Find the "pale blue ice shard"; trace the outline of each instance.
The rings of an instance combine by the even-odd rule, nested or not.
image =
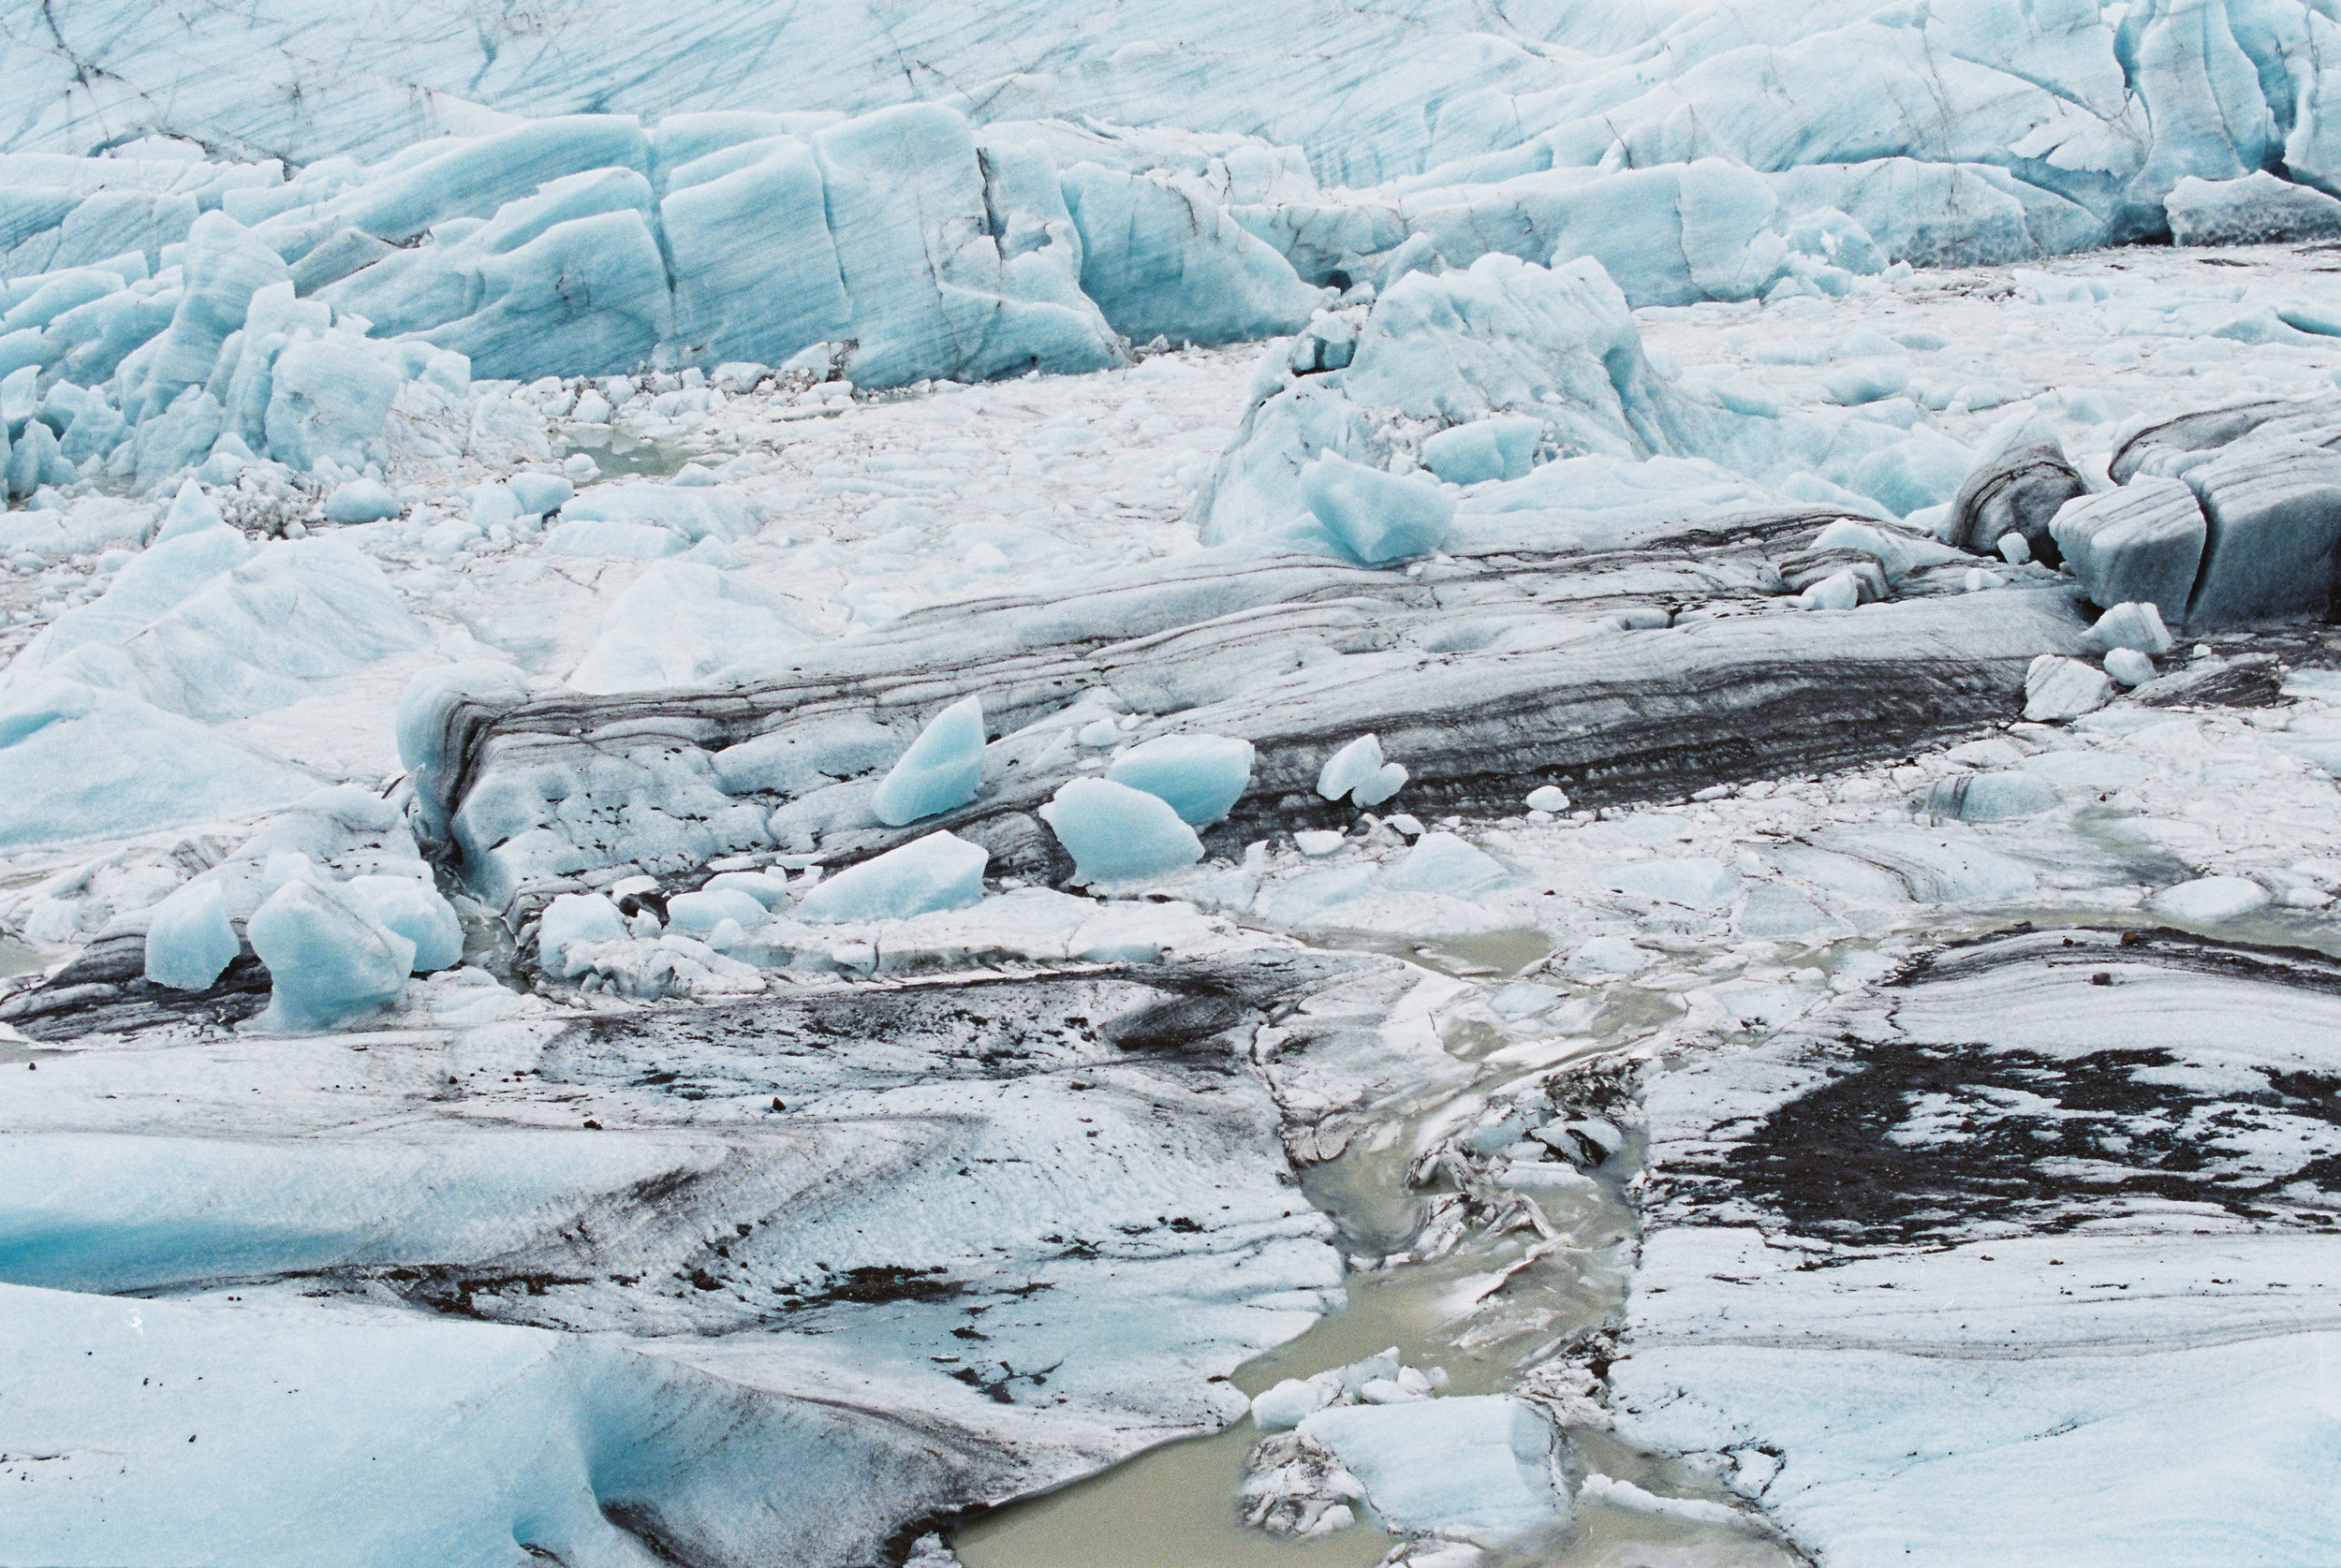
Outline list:
[[[1107,770],[1106,779],[1161,798],[1188,825],[1200,828],[1224,820],[1248,784],[1255,756],[1253,744],[1238,738],[1214,735],[1175,735],[1141,742],[1116,757]]]
[[[178,990],[199,991],[210,988],[238,954],[241,945],[226,913],[222,887],[217,881],[196,881],[181,887],[151,912],[145,945],[145,979]]]
[[[404,508],[395,494],[379,480],[361,477],[337,487],[328,496],[324,507],[327,520],[341,524],[357,524],[396,518]]]
[[[961,806],[975,799],[981,783],[984,739],[983,712],[979,696],[971,696],[941,711],[891,769],[872,798],[871,808],[880,822],[899,827]]]
[[[965,908],[979,902],[983,895],[982,880],[990,851],[940,830],[831,876],[811,888],[799,906],[796,916],[804,922],[819,924],[909,917],[927,913]]]
[[[1527,476],[1543,432],[1543,422],[1528,416],[1503,416],[1464,423],[1425,438],[1421,450],[1423,462],[1444,482],[1465,486],[1490,480],[1512,480]]]
[[[1084,884],[1117,884],[1165,874],[1201,860],[1204,848],[1190,826],[1161,797],[1108,780],[1091,777],[1070,780],[1038,812],[1075,862],[1074,882]]]
[[[1330,756],[1321,769],[1316,790],[1325,799],[1337,801],[1346,797],[1361,807],[1371,807],[1387,799],[1405,784],[1408,774],[1402,765],[1385,762],[1377,737],[1370,732],[1344,745]]]
[[[530,472],[512,475],[506,483],[522,514],[541,516],[562,508],[577,493],[571,480],[561,475]]]
[[[415,878],[392,875],[361,875],[345,884],[350,898],[375,924],[413,944],[412,973],[424,974],[455,966],[463,960],[464,935],[460,920],[446,899]]]
[[[1435,550],[1445,538],[1456,510],[1453,496],[1423,478],[1391,474],[1354,463],[1328,453],[1312,462],[1302,473],[1303,493],[1309,508],[1333,544],[1367,566],[1391,564]]]
[[[415,945],[405,937],[381,929],[355,906],[355,901],[334,889],[295,878],[276,889],[247,922],[247,936],[272,976],[272,1001],[260,1022],[263,1028],[282,1033],[323,1030],[401,999],[415,959]]]

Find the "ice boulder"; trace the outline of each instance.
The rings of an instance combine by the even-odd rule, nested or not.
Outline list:
[[[1189,826],[1205,827],[1224,820],[1249,784],[1255,755],[1251,742],[1237,738],[1213,735],[1174,735],[1144,741],[1115,757],[1105,773],[1108,780],[1161,798]]]
[[[2118,684],[2126,688],[2134,688],[2153,680],[2156,667],[2148,655],[2133,648],[2115,648],[2106,654],[2103,664],[2108,675]]]
[[[1329,1382],[1286,1378],[1253,1399],[1250,1413],[1254,1424],[1264,1432],[1290,1429],[1337,1398],[1339,1390]]]
[[[1525,416],[1501,416],[1458,425],[1424,439],[1421,450],[1423,463],[1444,482],[1464,486],[1492,480],[1512,480],[1527,476],[1543,432],[1542,420]]]
[[[732,920],[744,931],[761,923],[769,914],[764,901],[737,887],[710,887],[676,896],[668,901],[668,925],[678,931],[699,933],[714,931],[724,920]]]
[[[2109,606],[2130,603],[2157,606],[2165,623],[2184,622],[2205,547],[2208,522],[2193,490],[2181,478],[2141,475],[2110,492],[2075,496],[2054,514],[2049,528],[2066,561],[2093,603]]]
[[[2174,245],[2230,245],[2341,238],[2341,200],[2306,185],[2289,182],[2264,170],[2255,170],[2237,179],[2209,180],[2191,175],[2180,178],[2163,201]]]
[[[1501,1395],[1335,1407],[1307,1416],[1297,1429],[1331,1448],[1363,1484],[1377,1514],[1392,1526],[1409,1531],[1487,1540],[1566,1519],[1568,1502],[1553,1482],[1552,1427],[1529,1405]]]
[[[1165,874],[1200,860],[1204,852],[1199,837],[1169,802],[1155,794],[1100,778],[1076,778],[1067,783],[1038,813],[1075,862],[1074,882],[1085,884],[1117,884]]]
[[[263,421],[271,455],[301,472],[314,472],[330,461],[344,467],[359,467],[375,453],[381,431],[403,377],[371,343],[345,330],[320,338],[288,343],[274,359]]]
[[[1378,885],[1387,892],[1436,893],[1466,899],[1508,881],[1510,874],[1500,862],[1455,834],[1434,830],[1421,835],[1403,858],[1383,872]]]
[[[386,485],[375,479],[359,478],[336,487],[328,496],[323,507],[328,521],[342,524],[357,524],[394,518],[402,514],[402,505]]]
[[[317,1032],[400,1000],[415,960],[415,945],[405,937],[377,926],[342,890],[296,877],[276,887],[247,922],[247,937],[272,976],[272,1001],[261,1020],[262,1027],[280,1033]]]
[[[585,944],[620,941],[627,935],[626,926],[615,904],[601,894],[564,894],[553,899],[539,919],[537,933],[538,960],[547,972],[565,978],[582,973],[589,965],[570,949]]]
[[[144,977],[151,982],[179,990],[200,991],[210,988],[238,955],[241,945],[226,912],[222,886],[216,881],[195,881],[180,887],[151,911],[145,944]]]
[[[1303,497],[1327,535],[1344,551],[1366,565],[1382,565],[1427,553],[1443,542],[1455,516],[1454,498],[1422,478],[1390,474],[1328,454],[1318,457],[1302,473]]]
[[[974,799],[981,785],[985,735],[980,696],[970,696],[946,708],[930,722],[889,772],[871,799],[871,809],[880,822],[899,827],[964,805]]]
[[[2154,896],[2149,904],[2156,913],[2173,918],[2207,923],[2235,918],[2261,908],[2271,901],[2271,895],[2260,884],[2247,878],[2217,875],[2200,878],[2164,888]]]
[[[2045,653],[2034,658],[2026,672],[2024,718],[2033,723],[2078,716],[2104,706],[2111,696],[2111,682],[2105,672],[2079,660]]]
[[[1215,344],[1253,339],[1300,330],[1326,295],[1302,281],[1287,258],[1242,227],[1221,205],[1186,182],[1158,171],[1126,172],[1079,161],[1060,173],[1064,203],[1080,235],[1081,285],[1116,331],[1141,344],[1159,336],[1182,343]]]
[[[910,917],[932,912],[969,908],[981,901],[989,850],[939,830],[826,878],[807,892],[796,911],[799,919],[815,924]]]
[[[1402,765],[1385,762],[1377,736],[1370,733],[1353,740],[1334,752],[1321,768],[1316,789],[1326,799],[1338,801],[1346,797],[1360,807],[1373,807],[1391,798],[1406,783],[1407,771]]]
[[[412,973],[426,974],[458,965],[464,957],[464,932],[459,919],[449,902],[434,889],[414,877],[372,874],[354,877],[344,885],[351,901],[375,924],[413,944]]]
[[[527,472],[512,476],[505,482],[522,514],[541,516],[560,509],[577,493],[573,482],[562,475]]]
[[[2054,436],[2035,433],[2029,426],[2019,428],[1978,461],[1952,499],[1946,541],[1973,554],[2006,553],[2006,535],[2020,535],[2027,554],[2012,560],[2032,559],[2055,567],[2063,559],[2052,522],[2063,506],[2088,491]]]

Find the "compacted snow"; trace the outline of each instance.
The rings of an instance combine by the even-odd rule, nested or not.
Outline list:
[[[2334,1559],[2341,1127],[2341,665],[2328,627],[2341,567],[2341,107],[2325,99],[2341,23],[2294,0],[1333,7],[580,8],[0,5],[0,1560],[29,1563],[1327,1564],[2304,1564]]]

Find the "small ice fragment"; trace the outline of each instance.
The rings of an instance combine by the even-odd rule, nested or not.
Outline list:
[[[2003,535],[1997,542],[1996,548],[2004,559],[2011,564],[2021,565],[2029,562],[2033,558],[2028,542],[2020,532],[2011,531]]]
[[[1529,809],[1555,813],[1567,811],[1569,806],[1569,797],[1556,785],[1545,784],[1531,790],[1526,797],[1524,803]]]
[[[1286,1378],[1252,1399],[1251,1415],[1256,1427],[1264,1431],[1290,1429],[1315,1412],[1325,1407],[1336,1396],[1333,1389],[1315,1382]]]
[[[328,520],[339,524],[360,524],[398,517],[403,509],[396,496],[379,480],[361,477],[340,485],[330,493],[324,505],[324,512]]]
[[[1511,480],[1526,477],[1545,429],[1541,420],[1525,415],[1483,418],[1440,432],[1425,439],[1421,451],[1424,464],[1443,481],[1463,487],[1489,480]]]
[[[578,945],[625,940],[628,932],[617,908],[609,899],[598,894],[568,894],[556,897],[542,915],[537,932],[539,961],[548,972],[561,977],[572,977],[590,966],[582,959],[570,957],[569,949]]]
[[[1368,732],[1338,749],[1323,766],[1316,787],[1319,795],[1332,801],[1347,796],[1358,806],[1370,807],[1388,799],[1406,784],[1406,770],[1397,764],[1386,763],[1377,736]]]
[[[1806,588],[1795,600],[1799,608],[1810,610],[1851,610],[1861,603],[1861,577],[1853,570],[1848,567]]]
[[[990,851],[945,831],[937,831],[826,878],[805,895],[796,913],[800,920],[818,924],[887,918],[907,918],[920,914],[966,908],[981,901],[983,873]]]
[[[2164,623],[2157,606],[2152,603],[2122,603],[2105,611],[2091,629],[2089,639],[2093,646],[2108,651],[2120,649],[2132,650],[2155,657],[2172,651],[2174,641]]]
[[[199,991],[209,989],[238,954],[241,945],[226,913],[219,883],[199,880],[182,887],[152,910],[145,944],[144,977],[150,982],[181,990]]]
[[[446,898],[414,878],[390,875],[367,875],[352,878],[346,886],[350,896],[375,923],[414,944],[413,972],[420,975],[459,965],[464,954],[464,935],[460,920]]]
[[[1340,830],[1300,830],[1293,835],[1296,846],[1304,857],[1318,857],[1333,853],[1340,848],[1345,841],[1345,836]]]
[[[871,799],[871,809],[881,823],[899,827],[963,805],[975,799],[981,784],[984,738],[983,711],[979,696],[971,696],[947,707],[931,721],[890,771]]]
[[[1981,567],[1970,567],[1964,573],[1963,585],[1966,592],[1972,593],[1987,591],[2003,586],[2004,580],[1997,574]]]
[[[1255,755],[1253,744],[1241,739],[1213,735],[1175,735],[1142,742],[1117,757],[1107,769],[1105,778],[1163,799],[1190,827],[1209,826],[1224,819],[1248,785]]]
[[[1398,832],[1408,837],[1418,837],[1425,831],[1423,825],[1410,813],[1400,813],[1391,814],[1384,819],[1385,823]]]
[[[1075,861],[1074,881],[1084,884],[1115,883],[1167,873],[1202,859],[1204,848],[1191,827],[1162,798],[1109,780],[1092,777],[1069,780],[1038,813]]]
[[[667,919],[670,929],[693,933],[712,931],[725,919],[732,920],[744,929],[759,924],[767,917],[767,908],[759,899],[738,887],[716,888],[712,886],[694,892],[681,894],[669,901]]]
[[[1651,961],[1652,955],[1623,935],[1607,935],[1590,939],[1580,946],[1566,966],[1570,974],[1628,974],[1641,970]]]
[[[2216,922],[2234,918],[2252,912],[2271,902],[2271,894],[2257,882],[2246,878],[2214,875],[2182,883],[2161,890],[2149,901],[2152,908],[2163,916],[2198,922]]]
[[[337,890],[297,879],[279,887],[248,920],[247,936],[272,977],[272,1000],[261,1027],[283,1033],[317,1032],[401,998],[416,954],[412,941],[376,926]]]
[[[2133,648],[2120,647],[2108,652],[2104,660],[2104,667],[2109,676],[2124,688],[2134,688],[2155,679],[2155,667],[2148,655]]]
[[[2106,673],[2079,660],[2043,653],[2033,660],[2026,673],[2024,718],[2032,723],[2072,717],[2104,707],[2111,695],[2111,682]]]
[[[543,515],[557,510],[575,495],[575,485],[567,478],[561,476],[532,472],[514,475],[506,482],[522,514]]]
[[[790,896],[785,876],[762,872],[726,872],[712,877],[705,886],[706,891],[735,890],[754,897],[765,910],[785,907]]]

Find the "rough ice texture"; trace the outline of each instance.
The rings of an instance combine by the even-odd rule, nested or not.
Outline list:
[[[356,899],[335,888],[293,879],[276,890],[250,918],[247,937],[272,976],[272,1000],[264,1026],[285,1033],[309,1033],[328,1029],[401,998],[416,957],[416,945],[405,936],[376,925]]]
[[[152,912],[145,939],[144,976],[150,981],[180,990],[201,990],[210,987],[239,953],[242,945],[226,912],[221,887],[215,883],[191,883],[174,892]]]
[[[1298,1430],[1329,1445],[1362,1482],[1377,1515],[1409,1531],[1496,1540],[1504,1535],[1566,1521],[1568,1501],[1554,1478],[1553,1428],[1528,1404],[1504,1396],[1457,1397],[1395,1405],[1358,1405],[1321,1411],[1300,1421]]]

